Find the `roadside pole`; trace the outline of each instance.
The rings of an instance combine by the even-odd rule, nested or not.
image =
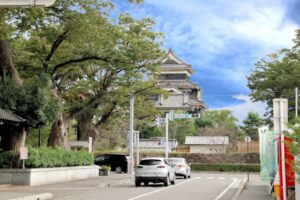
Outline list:
[[[168,124],[169,118],[169,113],[166,113],[165,120],[165,157],[168,158],[169,143],[168,134],[168,130],[169,132],[168,128],[169,124],[168,126],[169,122]]]
[[[298,87],[296,87],[295,90],[295,116],[297,119],[298,115]]]
[[[129,142],[129,154],[128,169],[128,173],[133,179],[133,169],[134,165],[133,152],[133,140],[134,124],[134,95],[132,94],[130,94],[130,125]]]
[[[136,133],[136,166],[140,165],[139,164],[139,139],[140,141],[139,135],[139,131],[134,132]]]

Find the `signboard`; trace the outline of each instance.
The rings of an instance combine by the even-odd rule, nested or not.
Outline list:
[[[174,119],[181,119],[192,118],[192,115],[190,114],[174,114]]]
[[[28,159],[28,148],[26,147],[21,147],[20,150],[20,158],[21,160],[25,160]]]
[[[245,138],[245,142],[248,142],[246,143],[251,142],[251,137],[250,136],[246,136]]]

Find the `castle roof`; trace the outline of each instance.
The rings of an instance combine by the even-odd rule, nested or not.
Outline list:
[[[175,55],[175,53],[171,50],[173,49],[169,49],[167,54],[166,56],[162,61],[162,65],[161,63],[160,70],[161,72],[166,71],[187,71],[191,74],[192,73],[194,73],[194,71],[190,65],[186,63]]]

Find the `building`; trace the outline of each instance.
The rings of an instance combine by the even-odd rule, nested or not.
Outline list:
[[[139,149],[142,150],[155,150],[164,151],[165,149],[165,138],[151,138],[149,139],[140,139],[139,142]],[[168,148],[169,146],[169,152],[170,152],[176,148],[178,144],[177,140],[175,139],[169,139]],[[135,144],[136,146],[136,143]]]
[[[188,145],[189,147],[189,152],[192,153],[212,154],[215,153],[225,153],[226,151],[226,147],[228,146],[229,142],[229,137],[227,136],[186,136],[185,141],[185,145]]]
[[[203,101],[201,88],[197,84],[191,83],[193,82],[189,79],[194,72],[191,65],[187,64],[177,57],[170,48],[167,55],[163,60],[161,65],[159,68],[159,73],[158,87],[168,91],[169,95],[166,99],[162,95],[157,97],[155,100],[155,107],[160,110],[164,112],[168,112],[176,110],[187,112],[198,112],[202,110],[207,109]]]

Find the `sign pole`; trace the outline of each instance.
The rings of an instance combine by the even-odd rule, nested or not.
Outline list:
[[[168,158],[168,152],[169,148],[168,139],[168,130],[169,132],[168,128],[169,124],[168,126],[169,114],[170,113],[166,113],[165,122],[165,127],[166,125],[165,130],[165,141],[166,139],[165,144],[165,157]]]

